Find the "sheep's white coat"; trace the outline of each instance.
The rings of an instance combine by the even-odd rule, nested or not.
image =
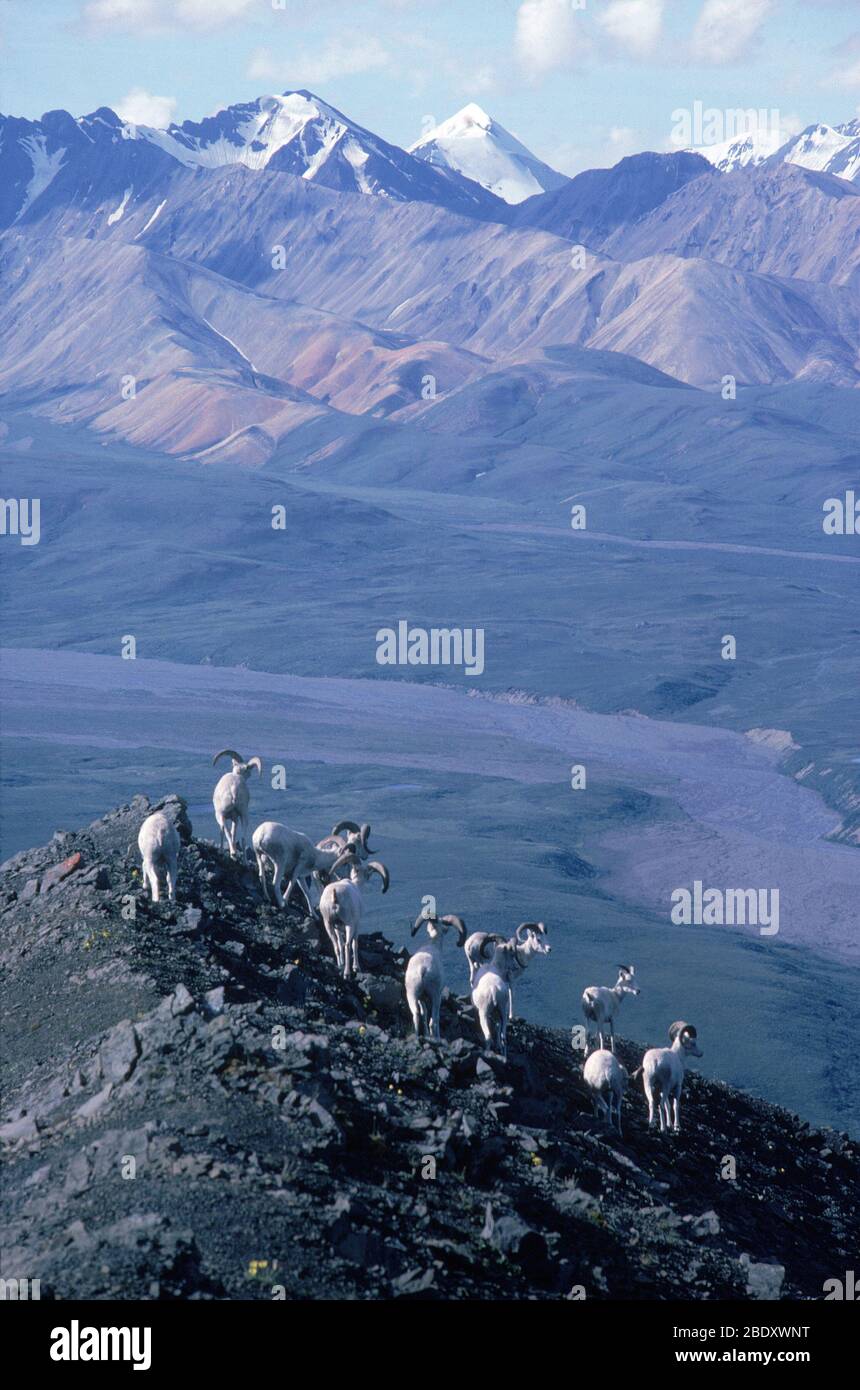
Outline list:
[[[173,901],[175,896],[180,840],[177,830],[165,813],[158,811],[153,813],[144,820],[138,835],[138,845],[142,859],[142,872],[144,884],[149,887],[153,903],[160,901],[159,874],[163,872],[167,881],[168,898]]]

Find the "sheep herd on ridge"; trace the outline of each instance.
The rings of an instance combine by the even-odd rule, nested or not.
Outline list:
[[[296,890],[302,895],[310,915],[322,921],[339,971],[348,980],[358,972],[358,942],[365,890],[374,874],[379,876],[384,894],[389,888],[389,873],[382,861],[371,859],[370,826],[343,819],[318,843],[278,822],[265,821],[254,830],[251,843],[264,899],[284,908]],[[487,932],[468,933],[463,919],[454,913],[441,916],[425,907],[412,925],[413,938],[423,927],[427,937],[410,958],[405,972],[405,992],[416,1035],[440,1040],[440,1016],[444,985],[443,943],[450,930],[467,957],[471,995],[487,1050],[507,1059],[507,1024],[513,1016],[512,984],[534,958],[550,954],[543,922],[522,922],[510,938]],[[638,995],[634,965],[622,965],[613,987],[589,986],[581,996],[585,1026],[585,1060],[582,1073],[593,1102],[595,1116],[621,1132],[621,1105],[630,1077],[615,1055],[614,1022],[625,997]],[[680,1102],[687,1059],[701,1056],[695,1027],[680,1020],[669,1028],[670,1047],[648,1049],[633,1076],[641,1074],[651,1128],[658,1120],[660,1131],[680,1129]],[[212,765],[229,756],[232,766],[216,783],[212,799],[222,848],[226,845],[231,860],[247,860],[250,772],[263,776],[261,758],[246,759],[229,747],[216,754]],[[165,876],[169,900],[175,900],[180,840],[176,827],[163,811],[155,811],[145,819],[138,835],[143,881],[155,903],[160,900],[160,875]],[[316,907],[310,893],[315,883],[320,891]],[[589,1041],[594,1034],[600,1045],[589,1053]]]

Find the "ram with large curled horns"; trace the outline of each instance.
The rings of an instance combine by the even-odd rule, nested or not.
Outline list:
[[[216,754],[212,761],[214,767],[221,758],[228,757],[232,760],[232,770],[220,778],[213,792],[213,804],[215,815],[220,831],[220,845],[223,849],[225,837],[231,859],[236,859],[240,847],[243,860],[246,854],[250,797],[248,782],[251,771],[255,769],[262,776],[263,765],[259,756],[246,760],[234,750],[226,748]]]
[[[332,866],[330,873],[331,878],[342,868],[348,868],[348,879],[328,883],[322,891],[319,907],[320,915],[332,946],[338,966],[342,971],[345,979],[358,972],[358,933],[360,929],[363,909],[363,891],[374,872],[382,879],[382,893],[387,892],[390,884],[389,872],[385,865],[377,861],[362,862],[359,846],[352,844],[347,846]]]
[[[543,922],[524,922],[518,926],[513,936],[508,939],[510,945],[508,977],[509,987],[509,1019],[513,1020],[513,993],[510,987],[513,980],[524,971],[531,959],[537,955],[548,955],[552,948],[541,938],[545,937],[547,930]],[[481,953],[485,942],[491,939],[496,942],[504,940],[494,934],[485,932],[473,932],[463,944],[469,967],[469,984],[471,989],[474,985],[478,971],[487,961]]]
[[[252,842],[262,891],[268,901],[272,895],[279,908],[286,905],[295,889],[299,889],[312,916],[316,913],[310,894],[311,882],[315,876],[324,885],[335,873],[335,866],[347,848],[354,848],[359,859],[366,862],[371,852],[368,842],[371,827],[367,823],[359,827],[354,821],[341,821],[315,846],[309,837],[278,822],[266,821],[255,829]],[[281,885],[287,879],[287,891],[282,894]]]

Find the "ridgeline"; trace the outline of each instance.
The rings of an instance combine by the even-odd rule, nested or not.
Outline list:
[[[860,1217],[860,1146],[834,1130],[817,1131],[786,1111],[688,1071],[679,1137],[648,1132],[642,1089],[633,1083],[625,1101],[623,1141],[594,1120],[568,1034],[516,1020],[509,1035],[509,1063],[483,1055],[475,1014],[465,999],[445,997],[440,1045],[413,1038],[402,984],[406,954],[375,932],[360,936],[361,974],[350,984],[338,978],[327,940],[317,922],[264,904],[254,874],[193,833],[179,797],[157,803],[173,817],[183,841],[176,903],[152,904],[142,889],[136,839],[151,804],[142,796],[77,833],[59,832],[46,847],[22,852],[0,868],[3,1099],[3,1278],[40,1279],[42,1299],[122,1299],[822,1299],[825,1282],[856,1266]],[[640,1062],[644,1044],[618,1043],[629,1069]]]

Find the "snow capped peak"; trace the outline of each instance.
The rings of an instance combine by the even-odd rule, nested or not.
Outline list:
[[[408,151],[436,167],[455,172],[479,184],[508,203],[518,203],[533,195],[563,186],[568,181],[537,158],[516,138],[475,103],[469,103],[454,115],[428,132]]]
[[[425,139],[442,135],[467,134],[477,135],[481,131],[488,131],[495,125],[492,119],[477,103],[469,103],[454,115],[437,127]]]
[[[690,151],[706,159],[717,168],[724,172],[731,172],[737,169],[750,166],[757,166],[773,155],[784,144],[785,136],[780,131],[767,128],[738,135],[725,141],[696,148]]]
[[[813,170],[829,173],[851,181],[860,180],[860,121],[856,120],[835,128],[824,124],[811,125],[790,141],[780,153],[785,162],[794,163]]]
[[[699,148],[694,151],[724,172],[750,166],[758,166],[770,158],[855,181],[860,177],[860,120],[854,120],[843,125],[834,127],[821,123],[811,125],[796,135],[787,137],[785,132],[767,129],[740,135],[724,142]]]

